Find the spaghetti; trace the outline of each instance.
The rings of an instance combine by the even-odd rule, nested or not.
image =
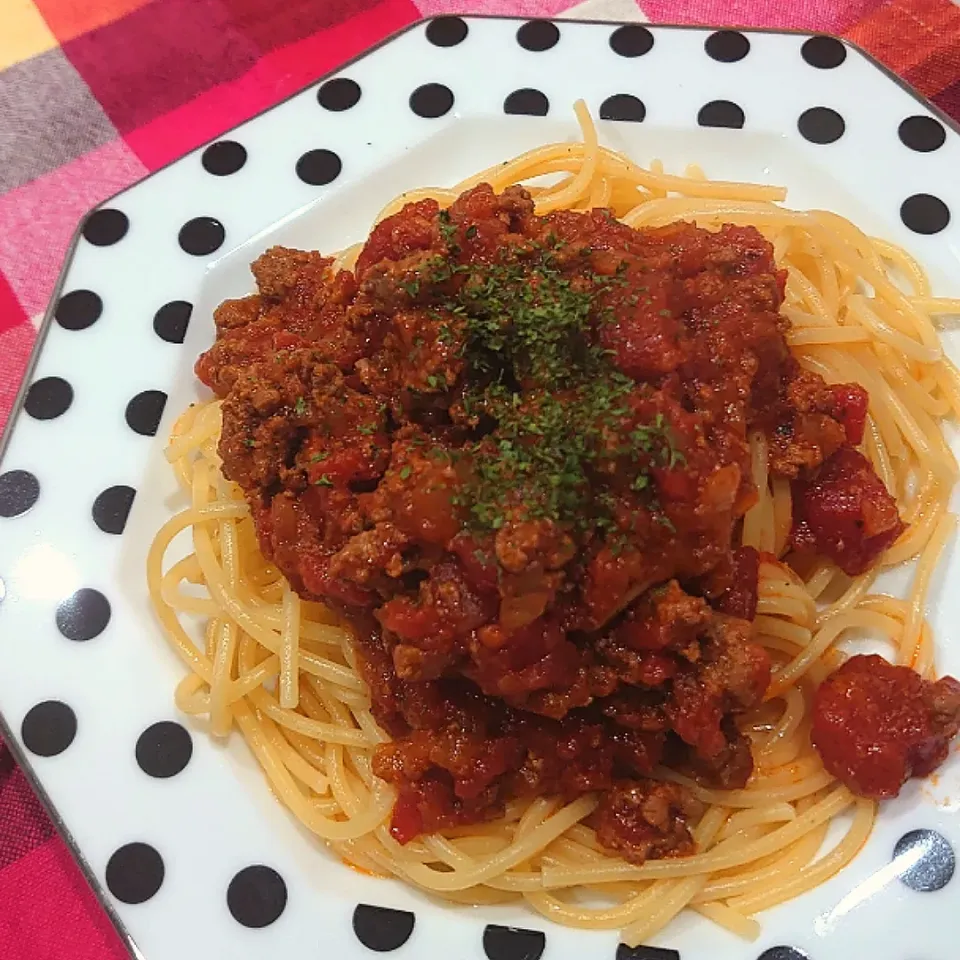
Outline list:
[[[955,526],[947,504],[958,466],[941,430],[944,420],[960,415],[960,375],[944,354],[936,329],[937,315],[960,312],[960,301],[933,297],[923,269],[902,249],[867,236],[846,220],[825,211],[796,212],[776,205],[786,194],[778,187],[708,181],[696,167],[681,177],[642,167],[602,146],[583,103],[575,105],[584,141],[547,145],[475,175],[449,190],[418,190],[397,198],[378,219],[428,196],[446,207],[463,191],[484,181],[498,192],[515,183],[527,183],[538,213],[608,207],[627,226],[650,227],[686,220],[711,228],[726,223],[754,225],[773,245],[777,262],[788,270],[783,315],[791,322],[786,338],[801,366],[833,383],[856,382],[869,389],[870,405],[862,450],[897,503],[908,528],[880,559],[887,567],[915,560],[912,586],[905,600],[869,592],[877,569],[850,577],[826,559],[786,564],[795,509],[790,482],[771,473],[766,438],[759,432],[750,436],[753,478],[760,495],[743,520],[742,544],[762,550],[754,640],[769,652],[775,668],[763,705],[740,719],[751,744],[756,770],[745,789],[711,790],[664,766],[653,776],[684,785],[707,809],[693,829],[696,854],[633,865],[610,854],[586,822],[598,803],[589,793],[568,803],[545,797],[509,803],[504,817],[398,843],[387,828],[396,790],[373,774],[373,749],[388,739],[371,715],[370,698],[358,669],[351,630],[325,605],[298,597],[276,566],[264,558],[243,493],[220,472],[221,402],[194,404],[175,423],[166,455],[191,503],[157,532],[146,567],[152,600],[165,633],[190,670],[175,690],[178,709],[209,717],[212,735],[225,738],[237,726],[283,804],[346,862],[372,874],[397,877],[454,902],[484,904],[520,898],[547,918],[576,927],[617,930],[630,945],[649,939],[687,908],[749,939],[760,931],[754,914],[810,890],[847,865],[865,843],[876,815],[876,802],[856,797],[825,770],[810,741],[810,707],[816,686],[843,660],[839,644],[852,632],[866,631],[889,642],[892,659],[929,678],[934,676],[934,640],[923,616],[929,582]],[[183,530],[192,536],[192,552],[168,565],[164,554]],[[846,827],[840,841],[823,853],[828,828],[839,820]],[[334,266],[349,269],[360,251],[344,250]],[[203,640],[196,643],[191,629],[204,623]]]

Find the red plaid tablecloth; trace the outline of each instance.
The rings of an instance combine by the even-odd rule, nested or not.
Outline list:
[[[43,0],[0,0],[0,429],[6,422],[71,234],[86,210],[162,165],[265,108],[420,16],[458,12],[799,28],[841,34],[866,48],[953,117],[960,118],[960,8],[949,0],[591,0],[575,5],[569,0]],[[0,740],[0,959],[5,960],[123,960],[128,954],[6,748]]]

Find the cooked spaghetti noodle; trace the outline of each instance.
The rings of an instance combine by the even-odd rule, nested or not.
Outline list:
[[[510,803],[503,817],[398,844],[387,829],[395,790],[372,773],[373,747],[387,739],[371,715],[369,696],[357,669],[350,628],[322,604],[299,598],[261,549],[242,491],[220,473],[220,401],[192,405],[175,423],[166,455],[191,503],[159,531],[148,555],[149,593],[166,634],[190,670],[176,689],[176,704],[184,713],[209,716],[211,733],[222,738],[238,727],[283,804],[346,862],[375,875],[396,876],[444,899],[481,904],[520,898],[551,920],[576,927],[619,930],[628,945],[648,939],[689,908],[743,937],[757,936],[755,914],[817,886],[848,864],[868,839],[877,803],[856,797],[827,773],[810,742],[810,703],[817,684],[841,662],[844,636],[865,631],[888,642],[892,659],[932,678],[935,642],[923,615],[930,579],[955,526],[947,504],[958,466],[942,432],[943,420],[960,415],[960,376],[944,354],[936,329],[937,315],[960,312],[960,301],[933,297],[924,271],[906,252],[825,211],[796,212],[777,205],[786,191],[770,186],[711,182],[695,167],[680,177],[645,168],[602,146],[584,105],[576,104],[584,141],[547,145],[476,175],[450,189],[412,191],[388,205],[381,219],[411,201],[431,196],[444,207],[472,185],[488,181],[496,192],[520,181],[529,185],[538,212],[607,206],[627,225],[644,228],[688,219],[708,228],[725,223],[752,224],[773,244],[778,264],[789,271],[783,313],[792,324],[786,338],[801,365],[833,383],[854,381],[869,389],[870,405],[863,451],[896,501],[909,528],[882,556],[884,566],[915,560],[912,588],[905,599],[870,593],[876,570],[851,578],[825,559],[801,567],[803,577],[779,560],[788,552],[793,512],[790,482],[769,474],[767,443],[761,433],[751,436],[752,470],[760,498],[744,517],[742,543],[763,550],[754,640],[768,650],[776,667],[763,705],[740,721],[752,744],[756,771],[745,789],[715,791],[662,767],[653,776],[684,784],[708,808],[695,827],[696,854],[631,865],[602,848],[586,822],[597,802],[590,794],[568,803],[544,797]],[[170,566],[163,558],[174,537],[186,529],[192,537],[192,552]],[[828,828],[841,817],[844,837],[823,853]],[[183,620],[205,622],[204,642],[197,644]],[[342,252],[335,266],[350,268],[360,248]]]

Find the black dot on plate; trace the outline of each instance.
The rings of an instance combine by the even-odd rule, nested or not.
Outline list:
[[[654,44],[653,34],[647,28],[637,25],[624,25],[615,30],[611,36],[609,41],[611,49],[620,56],[633,58],[644,55],[650,51]]]
[[[558,43],[560,38],[560,32],[556,25],[546,20],[531,20],[521,26],[517,31],[516,38],[520,46],[529,51],[540,52],[550,49]]]
[[[756,960],[810,960],[809,956],[805,953],[796,948],[784,945],[778,945],[764,951]]]
[[[148,390],[138,394],[128,402],[125,412],[125,418],[129,427],[137,433],[146,436],[154,436],[157,432],[167,399],[166,393],[156,390]]]
[[[287,890],[285,882],[277,872],[268,866],[255,865],[243,869],[234,876],[229,885],[227,892],[227,902],[228,908],[234,919],[242,925],[251,928],[260,928],[268,926],[278,919],[284,911],[287,900]]]
[[[192,304],[186,301],[179,300],[169,302],[160,307],[153,317],[153,328],[156,334],[166,342],[180,344],[184,341],[192,312]]]
[[[933,117],[920,115],[916,115],[904,119],[899,126],[898,133],[901,142],[909,148],[918,152],[930,152],[936,150],[944,144],[946,137],[945,127]]]
[[[698,113],[697,121],[700,126],[709,127],[719,127],[739,129],[744,126],[745,116],[742,108],[732,102],[724,100],[717,100],[705,104]]]
[[[617,94],[609,97],[602,103],[599,112],[600,118],[604,120],[638,122],[642,122],[645,117],[645,104],[638,98],[628,94]]]
[[[900,210],[901,221],[914,233],[929,235],[942,231],[949,223],[951,217],[949,209],[944,202],[937,197],[924,193],[909,196],[902,204]]]
[[[83,236],[90,243],[96,246],[110,246],[121,240],[129,230],[129,219],[124,213],[116,209],[104,208],[91,213],[86,220],[82,229]]]
[[[69,409],[73,399],[73,389],[67,381],[59,377],[51,376],[35,381],[28,390],[24,402],[24,408],[28,415],[39,420],[47,420],[59,417]]]
[[[165,870],[162,858],[156,849],[146,843],[134,842],[118,848],[112,855],[107,864],[105,875],[107,887],[114,897],[126,904],[141,904],[152,898],[159,890],[164,880]]]
[[[360,100],[362,93],[360,86],[354,80],[344,77],[339,77],[330,80],[322,84],[318,90],[317,97],[318,102],[323,108],[332,112],[340,112],[350,109]]]
[[[802,58],[810,65],[822,69],[832,69],[838,67],[845,61],[847,53],[846,48],[842,42],[834,37],[819,35],[811,37],[802,44],[801,51]]]
[[[207,172],[217,176],[227,176],[237,172],[246,164],[248,154],[244,146],[238,142],[230,140],[220,140],[207,147],[202,154],[201,161],[203,167]]]
[[[13,470],[0,474],[0,518],[11,518],[19,516],[27,512],[36,502],[39,496],[40,488],[39,482],[33,474],[24,470]]]
[[[805,139],[816,144],[828,144],[837,141],[845,133],[845,121],[839,113],[827,107],[813,107],[803,112],[798,119],[798,130]]]
[[[536,116],[546,116],[549,110],[549,100],[541,91],[531,88],[523,88],[510,93],[504,101],[503,107],[505,114]]]
[[[706,53],[714,60],[727,63],[736,62],[746,57],[750,49],[750,42],[744,34],[733,30],[723,30],[712,33],[706,40],[704,46]]]
[[[372,951],[387,952],[398,949],[411,937],[415,923],[415,916],[411,912],[363,904],[359,904],[354,911],[352,923],[355,934],[362,944]]]
[[[939,890],[946,886],[954,875],[956,864],[955,854],[951,844],[942,834],[930,829],[917,829],[907,833],[896,843],[893,855],[894,866],[899,867],[898,876],[902,883],[917,892],[931,892]]]
[[[21,724],[21,740],[28,751],[39,756],[50,757],[60,754],[70,746],[76,736],[77,728],[77,719],[73,710],[60,700],[49,700],[37,704],[28,711]]]
[[[74,290],[62,296],[58,301],[54,311],[55,317],[59,325],[67,330],[76,331],[87,328],[97,321],[102,313],[103,303],[100,297],[94,292],[87,290]]]
[[[296,165],[296,172],[299,179],[305,183],[314,186],[322,186],[330,183],[338,177],[342,170],[342,161],[336,153],[326,149],[316,149],[307,152],[300,157]]]
[[[425,118],[437,118],[446,114],[452,107],[454,103],[454,94],[448,87],[437,83],[429,83],[419,87],[410,95],[409,104],[412,111],[419,116]]]
[[[223,244],[226,234],[222,223],[213,217],[202,216],[191,219],[181,227],[178,236],[178,241],[181,248],[187,253],[194,256],[206,256],[216,251]]]
[[[82,588],[60,603],[57,609],[55,618],[58,629],[65,638],[73,641],[82,642],[90,640],[99,635],[108,625],[111,615],[110,603],[102,593],[92,588]]]
[[[426,37],[431,44],[440,47],[450,47],[455,46],[462,42],[468,35],[468,25],[462,18],[454,16],[444,16],[433,19],[426,28]]]
[[[543,932],[490,924],[486,926],[483,935],[483,945],[484,951],[489,960],[539,960],[546,946],[546,939]]]
[[[121,534],[125,527],[136,493],[133,488],[123,485],[118,485],[106,489],[97,496],[92,507],[92,516],[98,528],[107,533],[116,534]]]
[[[635,947],[630,947],[621,943],[617,947],[616,960],[682,960],[679,951],[669,949],[653,947],[642,945]]]
[[[160,779],[170,778],[181,772],[187,765],[192,757],[193,747],[191,735],[181,724],[171,721],[162,721],[153,724],[144,731],[137,740],[135,755],[138,766],[149,776]]]

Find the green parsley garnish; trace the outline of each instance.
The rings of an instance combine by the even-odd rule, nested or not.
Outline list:
[[[462,353],[471,375],[460,402],[467,417],[483,416],[496,423],[495,431],[455,452],[454,458],[469,461],[468,482],[455,496],[476,529],[497,530],[504,524],[507,510],[521,505],[527,516],[548,518],[584,532],[590,529],[613,530],[614,498],[605,494],[605,482],[597,471],[612,460],[625,463],[635,492],[648,490],[650,466],[671,467],[683,461],[668,424],[661,414],[651,423],[631,426],[627,398],[636,388],[635,381],[616,370],[607,352],[597,344],[596,327],[608,317],[598,298],[626,282],[621,268],[612,276],[591,272],[579,279],[565,273],[557,259],[558,240],[552,246],[536,245],[487,264],[460,265],[438,256],[424,264],[424,278],[445,310],[463,318],[465,341]],[[459,279],[454,296],[443,292],[455,277]],[[435,388],[440,379],[430,374],[425,382]],[[441,232],[451,223],[441,215]],[[587,257],[593,250],[585,246],[580,252]]]

